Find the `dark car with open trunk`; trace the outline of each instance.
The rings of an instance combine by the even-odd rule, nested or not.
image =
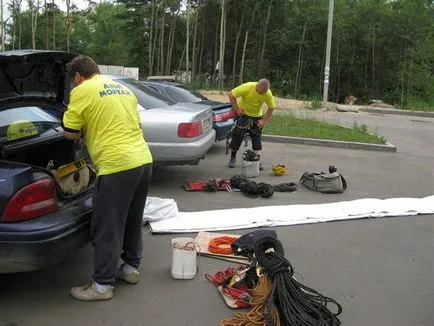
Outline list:
[[[85,149],[80,142],[70,141],[64,138],[59,117],[65,109],[71,84],[65,73],[67,63],[77,55],[71,53],[33,50],[0,52],[0,274],[29,271],[43,268],[63,260],[68,254],[90,242],[89,226],[92,209],[91,195],[96,173],[91,163],[87,158]]]

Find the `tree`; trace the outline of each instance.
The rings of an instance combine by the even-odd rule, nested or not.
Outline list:
[[[71,36],[72,26],[73,21],[71,11],[73,9],[73,5],[71,1],[72,0],[65,0],[66,4],[66,11],[67,9],[66,17],[66,21],[67,39],[67,44],[66,48],[69,53],[70,50],[70,40]]]
[[[221,0],[221,10],[220,31],[220,47],[219,66],[220,64],[219,74],[218,79],[219,77],[219,86],[220,92],[222,92],[224,83],[224,63],[225,51],[226,29],[226,0]]]
[[[40,0],[28,0],[28,5],[30,16],[31,29],[32,41],[32,48],[36,50],[36,42],[37,22],[39,13],[40,5]]]
[[[275,92],[296,97],[320,97],[322,93],[326,40],[328,1],[320,0],[188,0],[188,13],[184,10],[187,0],[120,0],[98,4],[91,10],[78,11],[71,0],[65,0],[68,9],[63,13],[53,0],[25,0],[32,4],[23,9],[22,0],[6,0],[11,17],[2,23],[6,49],[29,48],[50,48],[88,54],[102,64],[129,65],[139,67],[141,77],[156,73],[172,74],[179,70],[191,72],[191,80],[194,84],[217,80],[220,89],[248,79],[253,80],[264,76],[271,79]],[[417,105],[434,106],[434,5],[432,0],[335,0],[335,9],[330,67],[329,99],[336,102],[350,93],[365,101],[376,98],[407,108]],[[220,66],[218,79],[212,77],[217,61]],[[45,28],[39,28],[41,20]]]

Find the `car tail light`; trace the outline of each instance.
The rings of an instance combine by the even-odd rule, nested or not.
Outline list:
[[[31,219],[56,211],[57,205],[56,189],[52,179],[41,179],[19,190],[10,200],[6,205],[2,217],[2,222],[17,222]]]
[[[236,113],[233,111],[229,111],[224,113],[213,115],[213,121],[216,122],[223,122],[236,117]]]
[[[182,138],[189,138],[196,137],[202,134],[203,133],[203,129],[202,124],[199,120],[191,123],[180,123],[178,126],[178,136]]]

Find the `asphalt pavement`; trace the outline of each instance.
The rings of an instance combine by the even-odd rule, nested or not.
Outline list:
[[[434,216],[427,215],[355,220],[275,228],[284,247],[286,256],[307,285],[340,302],[344,310],[340,318],[344,325],[371,325],[394,326],[423,325],[430,326],[434,324],[434,253]],[[355,122],[367,125],[399,148],[394,153],[287,144],[265,143],[263,158],[265,169],[257,180],[273,183],[297,181],[304,171],[326,170],[332,163],[346,177],[349,187],[344,194],[334,195],[319,194],[301,187],[294,193],[276,193],[271,199],[249,199],[238,193],[188,193],[181,188],[185,180],[198,180],[214,177],[230,177],[241,172],[240,168],[229,169],[225,166],[228,159],[224,152],[224,143],[214,146],[199,166],[167,167],[155,169],[150,195],[175,199],[181,211],[272,205],[320,203],[366,198],[423,197],[433,195],[434,170],[432,166],[433,159],[434,119],[427,118],[363,113],[310,113],[325,119],[351,126]],[[213,285],[204,279],[204,273],[214,273],[232,264],[201,256],[198,276],[193,280],[173,280],[170,275],[171,257],[170,239],[179,236],[196,235],[153,235],[148,233],[144,235],[143,263],[140,269],[143,279],[135,286],[120,283],[115,289],[115,296],[111,301],[87,303],[75,301],[69,294],[70,287],[88,282],[92,267],[92,246],[84,248],[62,263],[42,271],[7,276],[7,286],[0,292],[0,326],[79,325],[117,325],[199,326],[218,325],[223,318],[230,317],[233,311],[226,307]],[[283,177],[273,176],[270,168],[273,163],[286,163],[290,167]],[[234,233],[244,234],[249,230]]]

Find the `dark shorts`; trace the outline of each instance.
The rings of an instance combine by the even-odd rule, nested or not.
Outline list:
[[[246,133],[249,133],[250,137],[252,141],[252,149],[258,151],[262,150],[262,141],[261,143],[262,128],[258,128],[257,123],[263,117],[252,117],[245,115],[241,115],[243,116],[238,117],[235,123],[235,127],[232,134],[232,138],[231,142],[229,146],[232,151],[238,151],[240,147]]]

